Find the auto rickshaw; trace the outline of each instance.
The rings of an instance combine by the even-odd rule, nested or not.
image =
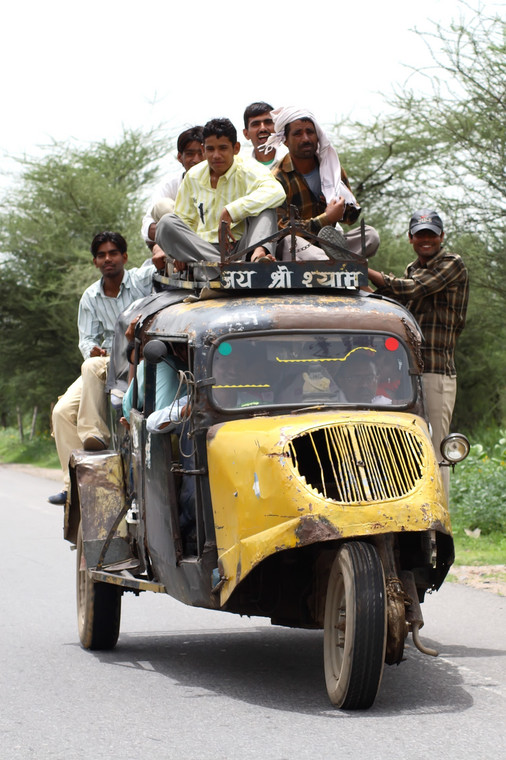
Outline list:
[[[111,448],[103,452],[74,451],[71,461],[71,491],[65,514],[65,538],[77,546],[77,596],[79,636],[85,649],[112,649],[119,636],[121,597],[125,591],[166,593],[189,605],[269,618],[275,625],[323,629],[323,659],[328,696],[334,705],[349,710],[371,707],[380,685],[384,664],[401,663],[407,634],[422,653],[437,654],[420,643],[424,594],[440,587],[454,559],[449,510],[439,469],[466,457],[468,446],[465,437],[452,433],[435,453],[424,407],[420,330],[410,312],[394,301],[360,289],[368,283],[365,259],[351,255],[317,262],[224,262],[158,278],[161,291],[138,306],[138,348],[142,348],[145,376],[144,399],[135,399],[128,433],[117,423],[121,413],[114,400],[125,389],[111,388]],[[148,429],[152,413],[160,409],[159,379],[174,370],[173,355],[185,356],[186,369],[177,371],[178,392],[165,408],[169,422],[163,433]],[[184,396],[186,409],[180,418],[171,422],[171,403]],[[121,355],[122,330],[118,332],[115,355]],[[112,383],[121,384],[112,366]]]

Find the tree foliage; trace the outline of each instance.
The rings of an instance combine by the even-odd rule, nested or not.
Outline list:
[[[436,207],[445,217],[447,247],[462,254],[470,271],[471,295],[467,324],[457,347],[459,387],[454,423],[464,431],[491,421],[506,423],[505,344],[506,256],[506,24],[502,18],[461,2],[461,17],[448,27],[434,24],[431,32],[422,35],[427,45],[427,67],[412,72],[406,84],[387,102],[385,112],[369,122],[336,124],[335,141],[367,221],[378,229],[383,240],[373,267],[400,275],[413,252],[406,239],[408,218],[415,207]],[[83,148],[56,142],[41,159],[21,158],[21,174],[15,188],[5,196],[0,212],[0,336],[0,412],[18,403],[27,410],[36,403],[47,408],[77,375],[81,358],[77,348],[76,316],[78,300],[85,287],[97,277],[90,263],[89,245],[94,233],[107,228],[120,231],[128,239],[130,263],[138,263],[147,253],[139,233],[143,190],[154,178],[156,162],[169,146],[155,135],[128,130],[114,146],[102,142]]]
[[[102,142],[79,148],[69,143],[54,143],[40,160],[27,157],[19,159],[21,172],[15,187],[6,193],[0,214],[0,328],[1,340],[0,363],[0,405],[2,412],[18,404],[24,411],[36,404],[45,411],[77,376],[82,359],[78,350],[76,321],[78,301],[84,289],[98,277],[90,256],[90,242],[97,232],[107,229],[121,232],[128,241],[130,263],[140,263],[146,256],[147,250],[140,235],[143,189],[154,180],[157,168],[156,162],[167,149],[167,142],[153,132],[126,131],[115,145]],[[47,426],[49,415],[44,413],[43,418]]]
[[[454,422],[465,429],[487,421],[505,421],[505,364],[503,346],[505,341],[506,259],[506,27],[504,19],[461,2],[461,18],[448,27],[434,24],[432,32],[422,35],[427,45],[428,64],[423,70],[413,70],[407,82],[388,102],[386,112],[369,123],[340,124],[336,126],[336,143],[368,221],[380,230],[382,244],[373,267],[400,275],[413,252],[406,244],[408,219],[415,208],[436,208],[444,215],[447,247],[463,255],[470,272],[471,296],[467,326],[459,341],[457,355],[459,390]]]

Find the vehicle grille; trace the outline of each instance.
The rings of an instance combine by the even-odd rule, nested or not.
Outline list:
[[[289,450],[294,468],[305,482],[324,497],[345,503],[359,503],[399,498],[411,492],[421,478],[424,459],[422,440],[409,431],[398,427],[369,424],[347,424],[324,427],[305,433],[289,442]]]

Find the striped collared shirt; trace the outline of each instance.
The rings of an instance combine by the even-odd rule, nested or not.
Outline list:
[[[140,268],[125,269],[118,296],[114,298],[106,296],[103,291],[102,278],[86,289],[80,301],[78,314],[79,348],[84,358],[89,358],[91,349],[95,346],[102,347],[109,352],[112,344],[115,323],[120,313],[134,301],[150,294],[152,289],[152,278],[155,268],[151,263],[147,263]]]
[[[383,274],[386,286],[376,289],[379,293],[390,296],[406,306],[417,320],[422,330],[425,341],[422,347],[422,354],[424,362],[424,372],[456,376],[454,353],[457,339],[465,324],[469,290],[468,273],[462,258],[458,255],[442,250],[429,260],[426,266],[422,266],[418,259],[409,264],[402,278]]]
[[[284,200],[285,194],[280,184],[273,176],[269,170],[256,161],[236,156],[231,167],[223,176],[219,177],[216,188],[212,188],[208,162],[204,161],[189,170],[181,183],[176,200],[175,212],[185,224],[203,239],[210,243],[219,243],[218,229],[221,212],[226,208],[232,219],[231,232],[238,241],[245,232],[244,219],[257,216],[266,209],[277,208]]]

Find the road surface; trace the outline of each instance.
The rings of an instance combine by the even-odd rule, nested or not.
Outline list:
[[[0,464],[0,545],[2,588],[0,687],[0,759],[79,760],[253,759],[286,760],[338,758],[368,760],[497,759],[506,757],[505,734],[506,698],[506,598],[449,582],[422,605],[426,623],[421,640],[441,651],[438,658],[426,657],[408,644],[404,663],[386,668],[380,692],[373,708],[363,713],[347,713],[333,709],[327,699],[323,677],[321,632],[273,628],[267,620],[189,608],[161,594],[124,595],[120,641],[114,651],[105,653],[84,651],[78,643],[74,588],[74,554],[62,537],[62,508],[49,505],[44,499],[59,488],[59,483]]]

